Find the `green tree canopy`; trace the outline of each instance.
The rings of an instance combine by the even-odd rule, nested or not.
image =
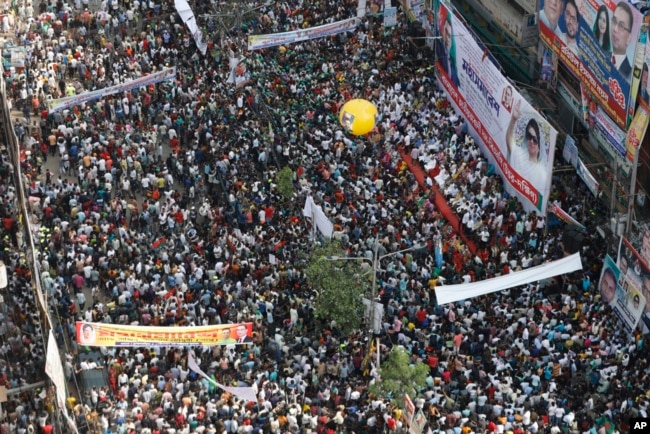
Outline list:
[[[308,258],[308,264],[305,272],[308,282],[317,293],[317,299],[315,305],[315,316],[328,325],[333,319],[342,333],[347,334],[359,328],[361,324],[363,313],[362,297],[365,291],[365,287],[361,280],[363,272],[363,260],[332,260],[332,257],[346,257],[347,253],[342,249],[337,241],[328,241],[314,248]]]
[[[275,176],[275,180],[276,188],[285,200],[292,200],[295,189],[293,182],[293,172],[291,168],[285,165]]]
[[[385,398],[390,398],[394,406],[403,408],[403,395],[408,394],[411,398],[415,397],[418,391],[426,387],[426,380],[429,374],[429,366],[421,362],[412,363],[410,356],[404,348],[400,346],[395,346],[389,353],[380,355],[384,358],[380,361],[379,378],[375,383],[370,386],[370,391],[380,397]]]

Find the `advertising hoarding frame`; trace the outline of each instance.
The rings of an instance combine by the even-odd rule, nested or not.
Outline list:
[[[434,1],[433,8],[435,36],[440,37],[436,41],[436,63],[439,80],[452,103],[468,123],[484,153],[502,175],[508,192],[517,196],[526,210],[546,214],[557,132],[523,97],[509,81],[503,76],[486,48],[480,45],[476,38],[453,11],[452,7],[442,1]],[[537,144],[536,156],[531,149],[535,147],[533,141]]]

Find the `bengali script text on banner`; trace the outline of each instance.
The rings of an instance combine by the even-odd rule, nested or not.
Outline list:
[[[596,99],[606,112],[620,127],[625,128],[634,111],[634,103],[631,97],[631,85],[637,44],[643,16],[630,4],[625,1],[591,0],[581,0],[566,2],[554,0],[541,0],[539,15],[540,36],[543,42],[554,50],[561,61],[577,76],[581,83]]]
[[[171,67],[151,74],[145,75],[133,80],[102,89],[83,93],[76,95],[52,100],[48,102],[48,108],[50,113],[66,109],[87,102],[99,99],[116,93],[128,91],[137,88],[157,83],[163,81],[175,79],[176,73],[175,67]]]
[[[315,27],[280,33],[260,35],[252,35],[248,36],[248,50],[250,51],[288,44],[326,37],[354,30],[358,24],[358,18],[352,18]]]
[[[190,327],[173,327],[139,326],[83,322],[76,322],[77,343],[86,346],[109,347],[167,346],[169,346],[228,345],[246,344],[252,342],[252,323],[223,324],[219,325]]]
[[[436,42],[437,69],[440,80],[453,104],[458,108],[470,127],[476,134],[478,144],[504,177],[507,191],[518,196],[526,210],[545,213],[549,195],[557,132],[523,97],[512,84],[503,76],[486,48],[479,46],[473,35],[444,3],[436,1],[434,5],[436,36],[441,37]]]

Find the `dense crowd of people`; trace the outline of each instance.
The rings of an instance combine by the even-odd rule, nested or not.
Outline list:
[[[380,432],[405,429],[395,402],[368,393],[375,361],[362,332],[343,335],[335,323],[315,319],[313,292],[300,260],[316,241],[301,209],[308,194],[327,211],[336,239],[349,257],[385,254],[420,244],[427,247],[385,259],[377,277],[386,314],[380,339],[382,352],[401,344],[413,361],[429,364],[428,384],[414,399],[433,431],[537,433],[624,429],[628,416],[645,416],[650,402],[647,351],[642,335],[627,335],[595,289],[605,251],[588,240],[581,250],[584,271],[465,303],[437,306],[435,286],[486,279],[563,257],[562,224],[525,211],[504,189],[502,179],[469,137],[464,123],[438,89],[428,52],[416,48],[409,39],[410,25],[403,21],[390,31],[368,16],[354,32],[246,54],[247,83],[228,83],[230,57],[243,56],[241,42],[246,34],[287,31],[356,16],[357,2],[277,2],[248,13],[240,27],[225,30],[218,20],[205,18],[211,3],[194,6],[197,19],[211,41],[206,57],[201,55],[170,3],[113,0],[90,12],[85,4],[44,3],[15,5],[15,23],[7,22],[19,41],[29,41],[24,74],[17,71],[6,81],[13,109],[22,113],[13,126],[21,144],[21,166],[30,208],[30,230],[38,251],[37,274],[58,325],[55,330],[68,380],[95,368],[106,374],[106,386],[84,389],[66,402],[81,432],[155,433]],[[198,365],[222,384],[253,386],[259,401],[246,402],[219,389],[189,369],[187,348],[102,349],[101,360],[92,360],[76,342],[75,320],[122,324],[188,326],[253,322],[253,343],[197,349]],[[3,157],[4,262],[9,268],[12,303],[0,324],[4,382],[14,387],[36,377],[35,368],[43,365],[42,334],[24,260],[7,159]],[[124,82],[175,65],[177,79],[102,98],[50,114],[47,101]],[[45,400],[10,397],[2,427],[12,433],[51,429],[56,415]],[[595,201],[573,172],[553,177],[552,196],[579,221],[592,228],[600,222],[589,206]],[[363,139],[346,134],[336,118],[343,103],[355,97],[371,100],[380,112],[375,130]],[[449,225],[435,206],[434,193],[442,194],[459,216],[462,228]],[[284,166],[292,169],[294,192],[290,200],[279,192],[276,175]],[[421,164],[428,176],[422,183],[408,170],[404,155]],[[436,264],[434,249],[436,240],[443,241],[443,265]],[[476,243],[476,250],[461,242],[460,231]]]

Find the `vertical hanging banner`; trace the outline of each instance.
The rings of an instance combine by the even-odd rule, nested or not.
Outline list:
[[[312,222],[327,239],[331,238],[333,233],[333,224],[327,217],[320,206],[316,205],[311,196],[308,196],[306,199],[305,204],[303,208],[303,216],[312,220]]]
[[[650,85],[649,81],[650,71],[650,38],[646,37],[646,41],[645,50],[643,61],[641,65],[641,70],[637,95],[637,103],[643,102],[646,104],[650,104]]]
[[[615,314],[619,319],[628,333],[631,333],[637,325],[646,307],[646,299],[641,290],[632,284],[624,271],[619,268],[611,257],[607,255],[604,261],[598,286],[601,297],[603,302],[609,304]]]
[[[45,371],[51,380],[54,386],[58,409],[62,412],[68,428],[70,432],[76,434],[77,430],[75,421],[70,416],[66,407],[66,381],[64,371],[55,337],[51,329],[48,338]]]
[[[383,24],[385,28],[388,28],[396,26],[397,22],[397,8],[395,7],[388,7],[384,9],[384,19]]]
[[[572,136],[568,135],[567,134],[563,151],[563,157],[565,161],[575,168],[577,167],[578,154],[578,150],[576,145],[575,140]]]
[[[644,333],[650,331],[650,296],[650,266],[648,261],[650,260],[650,231],[644,230],[640,246],[636,249],[629,240],[623,236],[619,248],[617,265],[620,272],[619,280],[624,279],[623,286],[627,283],[629,287],[641,294],[640,300],[646,301],[641,317],[644,327]],[[632,306],[634,306],[634,293],[632,296]]]
[[[548,47],[544,46],[545,47],[542,52],[541,61],[542,68],[541,69],[540,78],[543,82],[547,83],[549,87],[555,89],[557,84],[557,72],[558,58],[554,51]]]
[[[635,60],[643,16],[636,8],[625,0],[616,1],[610,0],[541,0],[539,15],[540,37],[546,45],[552,48],[562,61],[596,99],[598,103],[621,129],[627,126],[628,120],[634,113],[634,101],[631,90]]]
[[[454,13],[452,8],[441,1],[435,0],[434,7],[437,28],[436,55],[439,78],[451,101],[456,106],[475,134],[478,143],[484,153],[499,170],[506,182],[506,190],[517,196],[527,211],[535,211],[545,214],[549,195],[557,132],[524,98],[500,72],[500,68],[492,58],[487,47],[480,46],[473,34]]]
[[[641,75],[643,67],[645,63],[646,50],[648,31],[648,25],[644,22],[641,26],[639,33],[639,38],[636,46],[636,50],[634,60],[633,71],[630,94],[630,109],[634,109],[635,111],[628,110],[628,125],[632,120],[632,114],[635,113],[638,106],[638,97],[641,86]]]
[[[634,162],[637,153],[645,135],[647,130],[650,117],[648,104],[643,101],[641,101],[637,109],[633,120],[630,125],[625,139],[626,157],[629,161]]]
[[[591,172],[580,158],[578,158],[577,165],[577,175],[584,181],[586,185],[594,196],[597,197],[599,190],[599,183],[596,179]]]
[[[188,28],[195,42],[197,47],[202,54],[205,55],[207,50],[207,43],[204,42],[202,33],[198,25],[194,14],[187,0],[175,0],[175,7],[179,15]]]

